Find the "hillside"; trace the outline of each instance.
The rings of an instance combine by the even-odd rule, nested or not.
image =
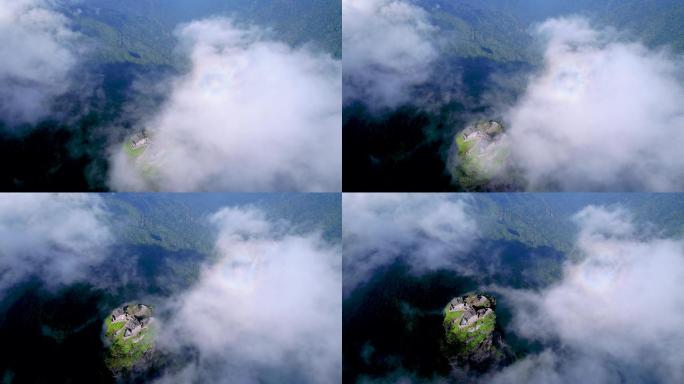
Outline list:
[[[534,39],[531,33],[535,25],[549,18],[571,15],[580,15],[588,17],[596,24],[616,28],[641,40],[651,47],[668,46],[677,52],[684,52],[684,27],[680,21],[684,13],[684,4],[676,0],[643,1],[639,0],[574,1],[556,0],[459,0],[455,1],[439,0],[420,0],[416,2],[430,12],[433,23],[439,28],[441,37],[446,41],[444,45],[445,51],[457,57],[481,57],[498,61],[519,61],[538,62],[537,50],[533,43]]]
[[[148,0],[133,1],[93,0],[62,7],[66,14],[71,17],[77,31],[88,37],[93,47],[94,63],[120,63],[125,62],[144,65],[180,65],[174,53],[176,45],[175,29],[180,24],[203,18],[220,16],[233,17],[243,24],[250,23],[273,30],[278,39],[296,46],[311,43],[339,58],[341,50],[341,21],[339,17],[341,10],[339,2],[331,1],[320,2],[283,0],[261,1],[226,1],[204,0],[190,2],[179,0],[170,1]]]

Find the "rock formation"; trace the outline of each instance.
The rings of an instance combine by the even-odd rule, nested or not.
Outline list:
[[[476,294],[470,294],[452,299],[445,308],[443,325],[445,330],[445,336],[444,349],[451,364],[462,368],[483,371],[496,366],[501,366],[511,358],[510,350],[505,344],[497,328],[495,308],[495,299],[491,296]]]
[[[450,156],[449,165],[454,181],[463,188],[469,190],[493,188],[492,184],[499,183],[504,171],[508,164],[508,152],[502,139],[505,134],[505,130],[502,124],[493,120],[483,121],[472,124],[456,135],[454,142],[454,147]]]
[[[140,366],[144,365],[144,360],[150,357],[154,343],[154,332],[150,332],[154,323],[152,308],[144,304],[130,304],[113,310],[111,314],[105,321],[105,335],[108,346],[106,357],[106,362],[109,368],[117,375],[123,371],[133,369],[136,365]]]

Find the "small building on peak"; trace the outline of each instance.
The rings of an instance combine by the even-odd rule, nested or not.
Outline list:
[[[123,309],[121,308],[117,308],[112,312],[111,319],[112,323],[122,322],[122,321],[126,320],[126,315]]]
[[[137,149],[141,148],[146,147],[151,143],[151,139],[150,138],[147,134],[146,132],[141,132],[143,133],[136,134],[131,137],[130,141],[130,145],[132,149]]]
[[[125,325],[124,338],[132,337],[138,334],[142,329],[142,323],[139,321],[134,317],[131,317]]]

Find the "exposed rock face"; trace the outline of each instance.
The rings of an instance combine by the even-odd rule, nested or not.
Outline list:
[[[509,348],[504,344],[501,335],[496,326],[495,299],[490,296],[475,294],[470,294],[452,299],[444,309],[445,349],[447,356],[452,364],[461,368],[483,371],[496,366],[501,366],[510,360],[511,356]]]
[[[461,132],[456,135],[450,161],[451,173],[455,181],[465,189],[485,189],[492,184],[501,183],[501,178],[508,163],[508,151],[501,139],[505,134],[504,126],[496,121],[491,120],[478,122],[467,127]]]

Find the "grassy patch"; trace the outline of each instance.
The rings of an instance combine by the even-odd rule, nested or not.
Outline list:
[[[124,339],[122,333],[111,338],[112,344],[106,355],[105,362],[110,369],[130,368],[142,359],[144,354],[153,347],[154,333],[149,327],[135,337]],[[134,341],[140,339],[138,342]]]
[[[450,329],[454,320],[459,321],[462,315],[462,311],[450,311],[446,308],[444,312],[445,312],[444,325],[446,329]]]
[[[105,335],[108,337],[113,337],[116,333],[116,332],[120,330],[124,327],[125,323],[126,322],[119,322],[113,323],[109,317],[108,317],[106,321],[106,328]]]
[[[492,313],[479,319],[474,323],[461,329],[458,325],[462,315],[462,311],[457,311],[449,312],[447,307],[444,311],[444,324],[446,335],[447,343],[456,349],[459,354],[467,354],[471,352],[481,343],[488,338],[495,329],[496,321],[496,315]]]
[[[463,137],[463,135],[464,134],[460,133],[456,135],[456,142],[458,150],[459,155],[462,156],[464,155],[471,149],[475,142],[474,140],[466,141]]]

